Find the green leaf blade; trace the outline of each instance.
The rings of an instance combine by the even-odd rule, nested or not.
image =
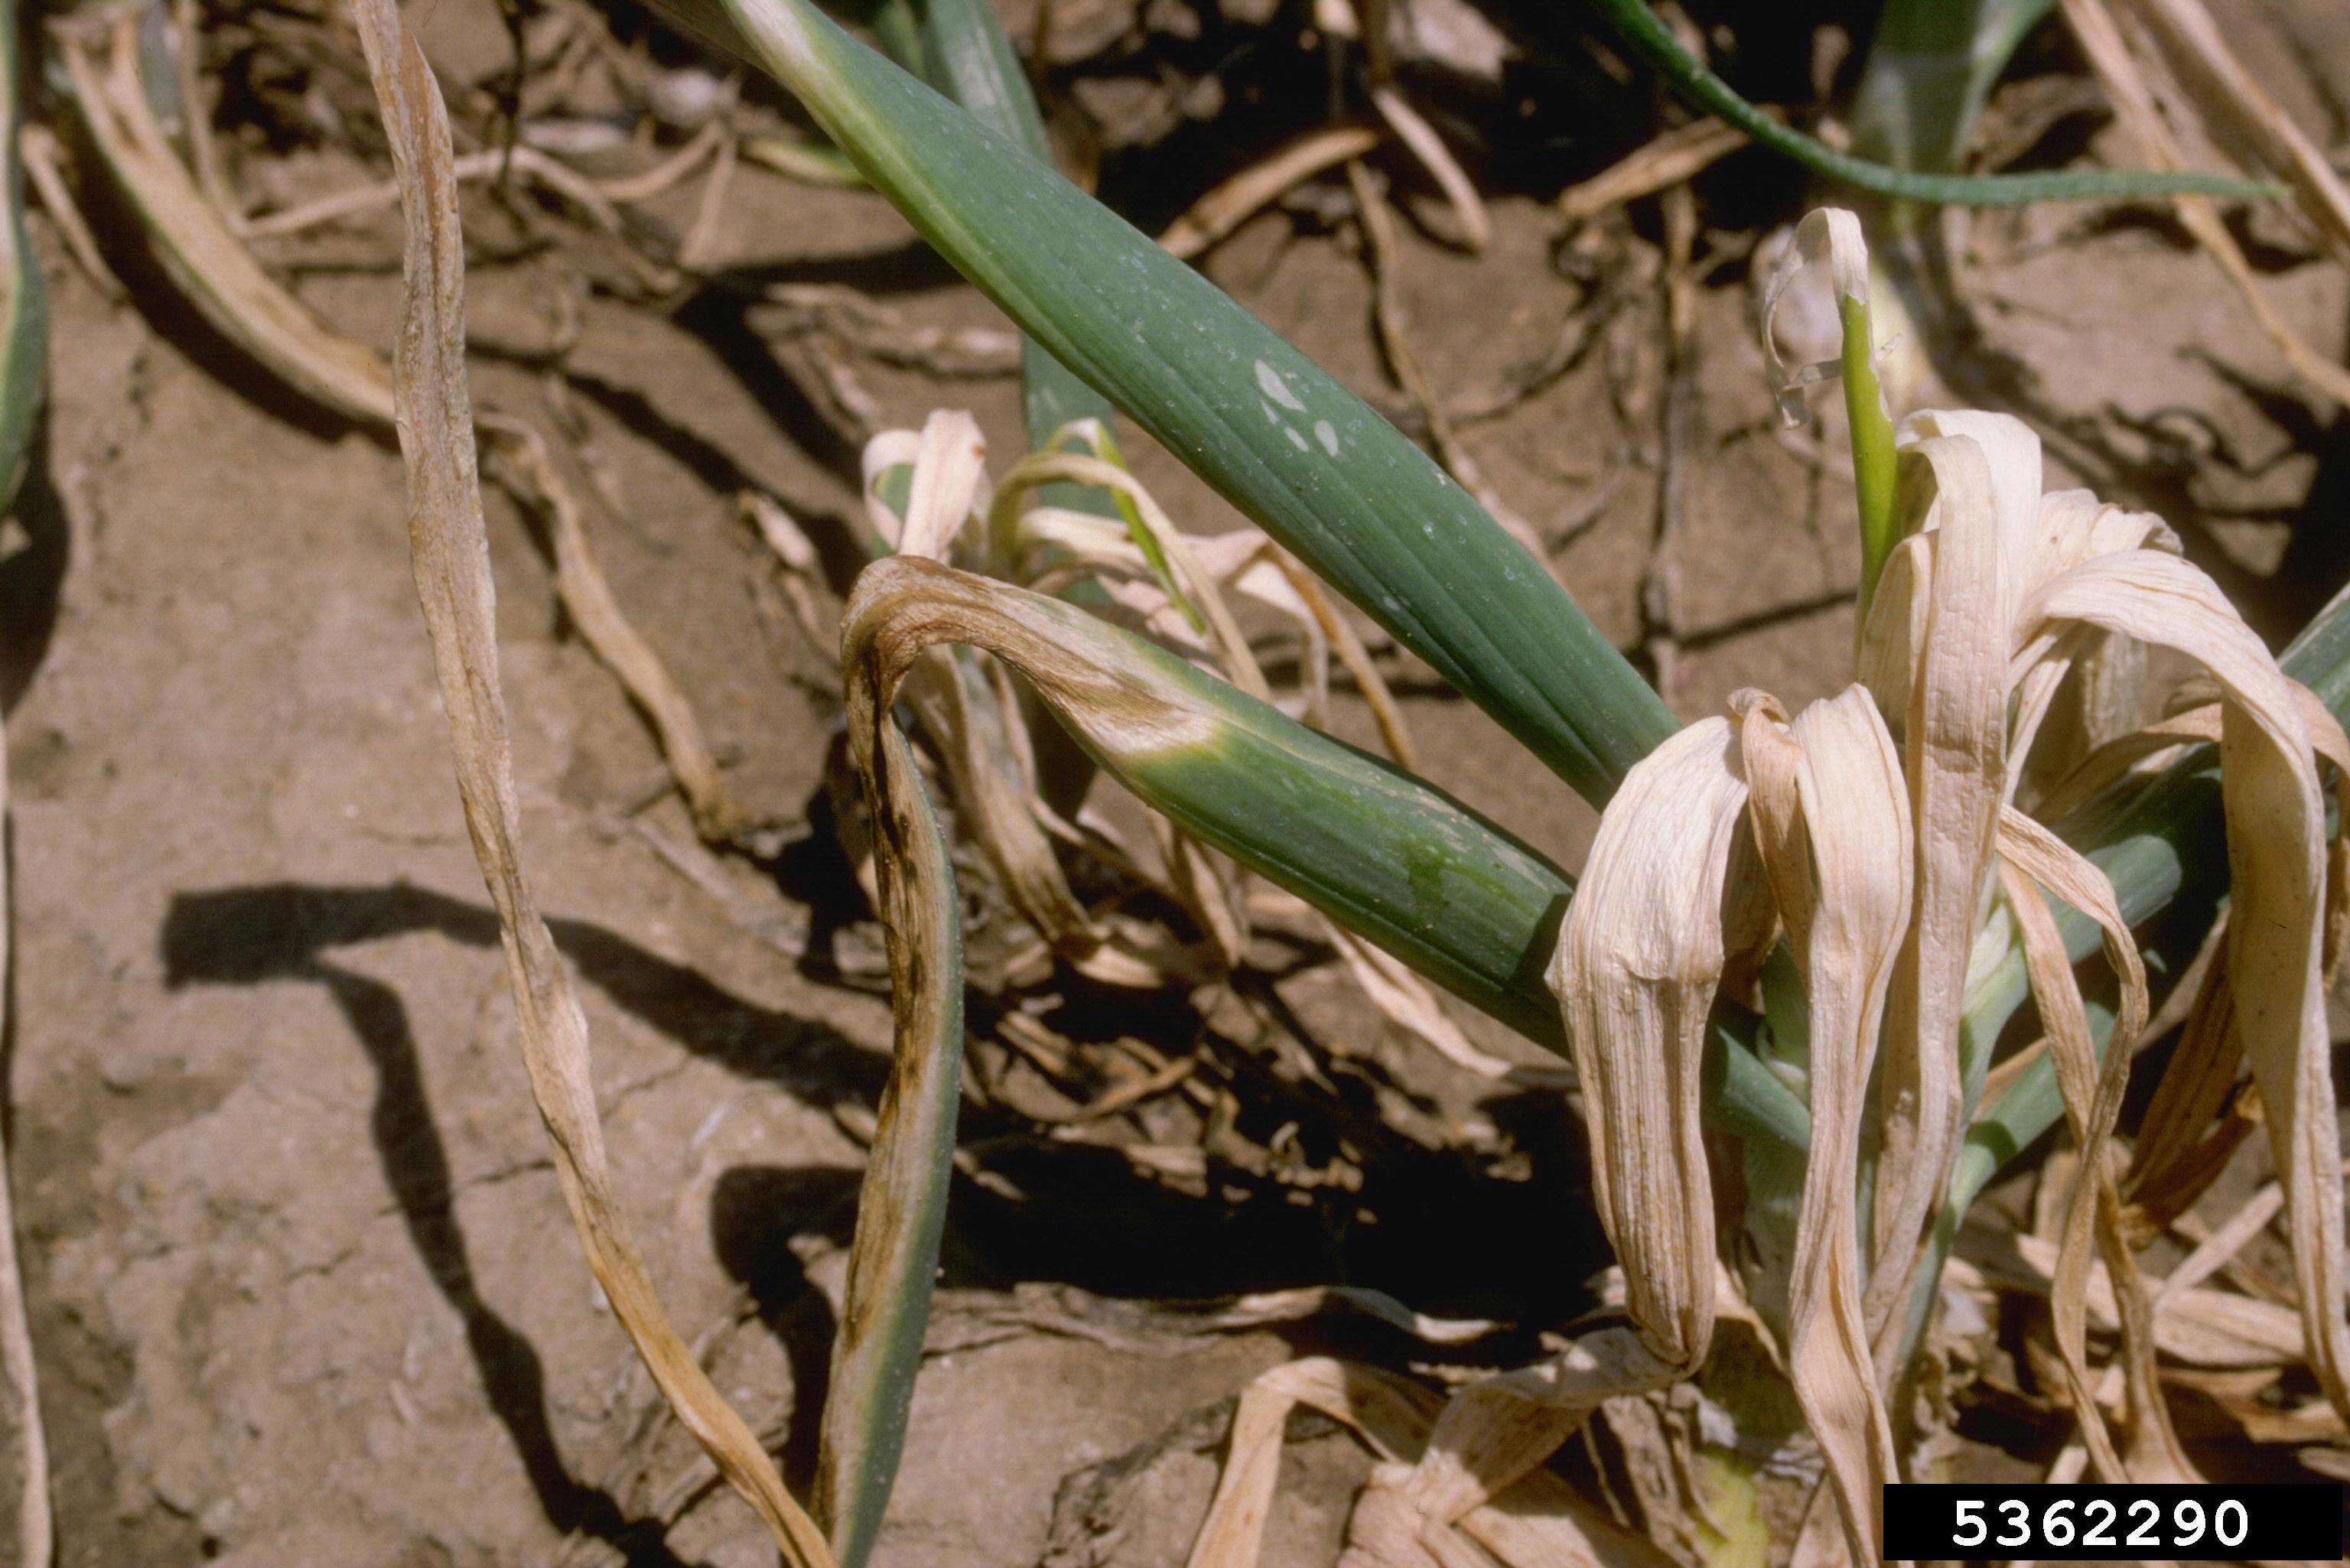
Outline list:
[[[910,12],[919,33],[920,67],[900,54],[900,62],[984,124],[1042,163],[1051,164],[1052,154],[1041,109],[991,0],[897,0],[893,8]],[[1057,431],[1082,419],[1099,419],[1107,429],[1116,413],[1110,403],[1028,337],[1023,338],[1022,382],[1024,422],[1031,449],[1041,449]],[[1114,499],[1100,491],[1064,484],[1048,493],[1049,503],[1107,516],[1116,515]]]
[[[914,1384],[930,1315],[955,1152],[964,1035],[961,920],[946,839],[908,746],[892,719],[880,718],[878,767],[868,766],[868,802],[886,851],[881,875],[893,992],[893,1068],[877,1113],[876,1133],[860,1190],[844,1308],[833,1348],[830,1381],[822,1414],[815,1503],[840,1568],[863,1568],[876,1542],[902,1457]]]
[[[1050,353],[1092,385],[1591,799],[1605,800],[1626,770],[1676,727],[1668,709],[1550,576],[1424,453],[1359,400],[1203,278],[1053,172],[849,38],[801,0],[660,0],[663,9],[701,17],[701,31],[731,33],[738,50],[775,73],[936,248]]]
[[[13,0],[0,0],[0,131],[7,140],[0,153],[0,199],[5,199],[5,213],[0,216],[0,509],[14,504],[29,462],[33,436],[46,399],[49,316],[44,277],[26,224],[19,137],[19,65],[16,44],[17,7]]]

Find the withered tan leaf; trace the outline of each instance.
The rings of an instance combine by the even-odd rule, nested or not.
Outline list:
[[[1751,877],[1753,849],[1745,824],[1746,794],[1733,732],[1725,721],[1710,718],[1674,735],[1630,772],[1601,823],[1549,971],[1552,987],[1561,999],[1594,1142],[1594,1182],[1600,1212],[1625,1272],[1628,1310],[1665,1362],[1703,1355],[1713,1320],[1714,1222],[1700,1106],[1700,1066],[1709,1019],[1729,953],[1755,932],[1726,933],[1724,913],[1732,884]]]
[[[1757,846],[1804,984],[1809,1008],[1808,1094],[1813,1132],[1797,1221],[1788,1309],[1790,1376],[1827,1467],[1855,1563],[1878,1561],[1877,1501],[1881,1487],[1900,1478],[1888,1417],[1880,1392],[1864,1303],[1856,1205],[1861,1116],[1894,970],[1911,916],[1912,826],[1899,755],[1867,691],[1857,685],[1786,722],[1775,701],[1736,700]]]
[[[2295,1276],[2320,1386],[2350,1414],[2350,1322],[2345,1322],[2342,1189],[2324,986],[2328,857],[2324,804],[2303,701],[2264,647],[2202,571],[2174,556],[2141,550],[2092,558],[2036,588],[2022,615],[2036,644],[2052,640],[2062,622],[2079,621],[2184,653],[2203,665],[2222,688],[2221,780],[2231,875],[2231,903],[2226,956],[2239,1034],[2265,1105],[2273,1157],[2286,1189]]]
[[[2106,1480],[2178,1481],[2197,1479],[2170,1427],[2156,1377],[2149,1310],[2124,1226],[2107,1149],[2128,1077],[2133,1044],[2143,1029],[2147,1005],[2143,965],[2104,874],[2039,824],[2010,808],[2002,814],[1999,839],[2002,882],[2022,940],[2027,970],[2079,1150],[2065,1203],[2050,1307],[2085,1445]],[[2086,1357],[2086,1293],[2093,1251],[2103,1253],[2111,1277],[2120,1322],[2122,1366],[2130,1403],[2130,1454],[2117,1452],[2104,1421]],[[2090,915],[2105,933],[2106,951],[2121,979],[2121,1003],[2102,1067],[2097,1059],[2079,982],[2042,889]]]
[[[1958,1145],[1963,1093],[1956,1044],[1967,966],[1987,876],[1994,825],[2005,782],[2008,637],[2001,608],[2009,602],[2003,553],[2017,484],[1994,473],[1991,456],[1972,435],[1926,435],[1902,449],[1902,513],[1931,544],[1895,550],[1884,582],[1930,561],[1930,570],[1915,593],[1880,590],[1863,637],[1864,649],[1906,640],[1907,657],[1861,660],[1864,676],[1887,681],[1875,691],[1886,711],[1904,713],[1904,756],[1916,846],[1913,921],[1897,973],[1879,1059],[1881,1140],[1866,1303],[1886,1374],[1916,1254],[1946,1189]],[[1913,609],[1923,609],[1922,623],[1895,638]]]
[[[986,443],[973,417],[961,410],[940,410],[929,416],[910,454],[911,481],[897,546],[900,553],[947,562],[951,547],[981,503],[985,482]],[[866,465],[869,474],[878,461],[869,449],[878,443],[869,443]]]
[[[463,263],[447,119],[432,74],[390,0],[354,0],[354,12],[403,192],[403,309],[395,363],[396,423],[408,470],[411,537],[418,585],[448,719],[465,819],[500,925],[525,1065],[554,1150],[558,1176],[592,1269],[617,1316],[680,1420],[767,1525],[788,1561],[804,1568],[829,1568],[833,1559],[819,1532],[790,1496],[751,1429],[719,1395],[664,1313],[612,1187],[594,1091],[585,1020],[573,982],[529,889],[520,861],[518,812],[494,636],[494,593],[479,490],[463,338]]]

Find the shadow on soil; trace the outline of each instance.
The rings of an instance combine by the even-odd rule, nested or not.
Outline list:
[[[1590,1303],[1586,1282],[1607,1256],[1584,1182],[1586,1161],[1568,1112],[1555,1095],[1513,1095],[1482,1107],[1524,1157],[1523,1179],[1500,1180],[1464,1156],[1398,1140],[1363,1157],[1355,1190],[1307,1191],[1210,1157],[1204,1195],[1195,1198],[1141,1175],[1114,1149],[1066,1144],[1002,1111],[968,1111],[958,1132],[963,1147],[988,1173],[986,1184],[958,1179],[941,1275],[948,1287],[1005,1290],[1020,1282],[1068,1284],[1100,1296],[1165,1301],[1211,1298],[1252,1290],[1347,1282],[1386,1290],[1423,1312],[1534,1323],[1560,1321]],[[372,1130],[385,1179],[429,1277],[461,1318],[487,1395],[556,1528],[609,1541],[637,1564],[670,1565],[658,1521],[632,1519],[611,1493],[574,1478],[557,1450],[548,1418],[541,1358],[530,1343],[484,1298],[455,1214],[450,1155],[437,1129],[420,1049],[400,996],[337,961],[338,950],[416,931],[494,949],[498,927],[486,907],[402,884],[363,888],[272,883],[180,894],[166,915],[160,941],[169,986],[315,982],[328,991],[377,1074]],[[746,1077],[818,1106],[877,1103],[887,1064],[827,1027],[748,1001],[593,922],[549,920],[558,943],[588,981],[617,1005],[676,1043]],[[790,1359],[795,1416],[781,1457],[788,1475],[805,1480],[813,1457],[835,1321],[788,1244],[795,1236],[847,1241],[853,1224],[858,1171],[841,1168],[738,1167],[723,1174],[711,1200],[710,1227],[717,1262],[749,1292],[758,1314]],[[1314,1098],[1298,1085],[1235,1085],[1244,1101],[1274,1098],[1304,1143],[1336,1142],[1332,1125],[1314,1126]],[[1479,1345],[1500,1364],[1532,1354],[1532,1343],[1505,1333]],[[1297,1336],[1325,1346],[1360,1329],[1300,1325]],[[1322,1107],[1321,1119],[1357,1126],[1360,1112]]]

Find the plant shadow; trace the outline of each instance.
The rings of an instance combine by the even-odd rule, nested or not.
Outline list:
[[[947,1287],[994,1291],[1043,1283],[1138,1302],[1199,1301],[1260,1290],[1328,1284],[1370,1285],[1429,1314],[1534,1324],[1562,1321],[1592,1303],[1588,1280],[1607,1258],[1592,1210],[1580,1128],[1560,1096],[1523,1093],[1480,1107],[1522,1157],[1511,1180],[1460,1152],[1393,1140],[1362,1161],[1359,1184],[1312,1192],[1210,1154],[1198,1189],[1183,1191],[1144,1171],[1114,1148],[1056,1139],[998,1106],[966,1111],[958,1132],[967,1170],[955,1181],[941,1277]],[[537,1350],[482,1293],[456,1210],[450,1154],[433,1116],[427,1073],[408,1011],[396,989],[338,961],[340,949],[423,930],[479,950],[497,945],[498,925],[486,907],[411,885],[331,886],[276,882],[185,891],[172,898],[160,934],[167,986],[317,983],[338,1007],[376,1075],[370,1128],[386,1182],[429,1278],[459,1316],[492,1408],[507,1431],[546,1517],[556,1528],[600,1538],[645,1568],[670,1568],[660,1521],[632,1516],[612,1491],[577,1480],[563,1460],[548,1418],[545,1371]],[[555,939],[582,976],[620,1008],[694,1054],[818,1107],[877,1105],[887,1061],[824,1025],[753,1002],[592,921],[554,919]],[[743,1288],[790,1366],[795,1399],[779,1452],[787,1475],[803,1485],[810,1474],[835,1324],[826,1297],[810,1284],[794,1241],[845,1244],[854,1225],[858,1170],[747,1165],[721,1174],[707,1218],[716,1261]],[[1356,1117],[1328,1106],[1314,1127],[1315,1096],[1271,1082],[1234,1084],[1243,1102],[1296,1124],[1301,1145],[1335,1144]],[[1532,1337],[1509,1330],[1478,1347],[1502,1365],[1534,1354]],[[1303,1343],[1337,1344],[1366,1330],[1309,1324],[1286,1329]],[[1129,1027],[1142,1017],[1131,1004],[1114,1012]]]

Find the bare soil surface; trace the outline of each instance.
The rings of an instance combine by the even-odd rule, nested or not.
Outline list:
[[[1,567],[16,897],[11,1076],[18,1204],[68,1563],[752,1564],[771,1559],[736,1504],[711,1496],[582,1265],[522,1078],[494,929],[464,836],[408,563],[397,453],[303,408],[148,287],[109,301],[36,224],[54,299],[53,406],[16,551]],[[639,714],[563,622],[531,524],[494,493],[492,535],[531,868],[586,990],[613,1160],[673,1314],[804,1480],[861,1155],[854,1132],[884,1073],[888,1004],[860,971],[876,941],[831,839],[821,774],[838,711],[821,659],[759,605],[771,569],[733,502],[756,485],[820,528],[855,515],[858,431],[796,348],[715,287],[654,312],[590,293],[562,378],[601,472],[588,524],[619,597],[691,692],[743,795],[784,827],[779,857],[677,869],[693,834]],[[1402,286],[1417,348],[1443,394],[1473,405],[1586,319],[1594,340],[1571,369],[1464,437],[1509,504],[1557,541],[1556,566],[1602,628],[1659,669],[1676,711],[1696,717],[1749,683],[1806,701],[1846,680],[1856,560],[1838,429],[1782,430],[1754,333],[1752,247],[1803,205],[1800,182],[1751,153],[1705,177],[1696,344],[1677,381],[1664,347],[1656,202],[1568,237],[1516,154],[1492,201],[1496,243],[1473,258],[1407,224]],[[1180,1563],[1213,1479],[1220,1405],[1258,1371],[1337,1331],[1180,1334],[1124,1305],[1275,1286],[1369,1282],[1432,1311],[1523,1286],[1570,1292],[1607,1260],[1585,1220],[1505,1248],[1471,1224],[1450,1256],[1381,1248],[1308,1216],[1159,1194],[1073,1154],[1021,1165],[1026,1203],[964,1188],[896,1509],[878,1560],[887,1567]],[[1968,225],[1956,286],[1972,350],[1912,394],[2017,410],[2047,431],[2058,472],[2161,512],[2280,641],[2341,584],[2350,452],[2334,411],[2303,399],[2221,278],[2160,210],[2130,205],[1979,217]],[[817,190],[745,169],[731,192],[714,265],[871,289],[918,323],[987,325],[994,317],[869,192]],[[1372,332],[1371,282],[1335,182],[1252,222],[1211,254],[1210,275],[1381,408],[1409,416]],[[1162,219],[1202,188],[1201,126],[1253,126],[1267,110],[1194,101],[1133,61],[1071,71],[1060,114],[1093,125],[1108,194]],[[1433,778],[1572,866],[1592,816],[1476,711],[1404,671]],[[501,245],[493,213],[476,238],[471,300],[482,399],[541,414],[549,299],[576,260]],[[2350,30],[2324,0],[2219,5],[2255,69],[2328,144],[2345,143]],[[264,252],[317,311],[357,337],[387,343],[398,289],[385,215]],[[1328,1433],[1292,1447],[1270,1563],[1326,1563],[1368,1459]],[[856,360],[887,425],[967,405],[1004,453],[1019,449],[1014,380],[941,377]],[[2350,291],[2340,271],[2281,240],[2257,253],[2280,310],[2324,355],[2344,356]],[[456,90],[502,55],[504,31],[486,0],[434,0],[409,18]],[[1281,982],[1302,1015],[1358,1032],[1378,1027],[1325,967]],[[1156,451],[1135,461],[1187,525],[1222,527],[1222,505]],[[1067,54],[1097,62],[1080,29],[1182,53],[1184,35],[1152,5],[1153,22],[1064,20]],[[1482,1085],[1422,1064],[1432,1096],[1473,1107]],[[294,172],[325,191],[366,172],[323,158]],[[1415,213],[1436,210],[1404,161],[1386,161]],[[1661,574],[1673,624],[1642,607]],[[654,215],[690,222],[691,185]]]

